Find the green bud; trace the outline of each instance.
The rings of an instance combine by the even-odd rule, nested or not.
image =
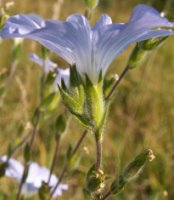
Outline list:
[[[93,9],[98,5],[99,1],[99,0],[84,0],[85,5],[90,9]]]
[[[137,43],[131,54],[129,58],[129,63],[128,61],[129,67],[129,69],[133,69],[141,64],[145,59],[150,51],[157,47],[165,40],[166,40],[167,37],[162,37],[160,38],[153,38]]]
[[[48,184],[44,182],[42,182],[42,186],[40,188],[38,193],[39,195],[39,199],[41,200],[45,200],[49,199],[50,193],[50,188]]]
[[[157,47],[164,41],[169,37],[167,35],[166,37],[154,38],[149,39],[144,41],[142,41],[138,43],[140,49],[141,48],[142,50],[149,51],[150,51]]]
[[[144,50],[140,47],[138,43],[137,43],[131,54],[129,58],[128,65],[129,65],[129,69],[133,69],[135,68],[143,62],[146,57],[148,52]]]
[[[124,169],[122,173],[122,175],[123,179],[127,181],[128,182],[129,182],[136,178],[140,173],[144,167],[147,160],[151,161],[153,157],[153,153],[152,150],[148,149],[146,149],[144,150],[131,161]]]
[[[144,167],[146,163],[147,159],[148,161],[152,161],[154,158],[154,157],[153,153],[151,149],[145,149],[131,161],[128,164],[123,170],[117,180],[117,178],[116,178],[111,185],[111,188],[112,194],[117,194],[121,192],[123,190],[127,183],[131,182],[133,180],[138,177],[138,176]]]
[[[86,181],[86,186],[87,190],[91,192],[96,193],[96,194],[101,192],[101,190],[103,190],[105,186],[105,175],[103,171],[101,169],[97,170],[96,169],[95,165],[93,165],[89,170],[87,174]]]
[[[61,115],[58,116],[55,123],[56,128],[56,132],[57,130],[59,134],[61,134],[65,131],[66,127],[66,122],[64,117],[65,116],[61,114]]]

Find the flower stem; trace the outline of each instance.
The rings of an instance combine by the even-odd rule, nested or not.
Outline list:
[[[33,128],[33,130],[31,134],[31,138],[29,146],[30,146],[29,151],[29,155],[31,155],[32,149],[35,139],[37,131],[37,128],[39,123],[40,115],[40,111],[38,111],[37,114],[37,118]],[[21,199],[20,195],[21,197],[21,192],[23,183],[25,182],[25,178],[29,168],[29,164],[27,163],[26,162],[25,166],[22,176],[22,178],[20,182],[16,197],[16,200],[20,200]]]
[[[52,162],[49,176],[48,181],[48,185],[49,185],[51,178],[51,176],[53,172],[55,165],[57,161],[58,155],[59,146],[61,137],[58,133],[56,136],[56,145],[54,154]]]
[[[129,65],[127,65],[122,72],[119,78],[115,83],[111,89],[108,95],[106,96],[105,100],[108,101],[112,96],[115,90],[118,86],[121,81],[125,76],[127,73],[129,69]]]
[[[99,170],[101,168],[102,162],[102,140],[97,136],[99,135],[95,134],[96,148],[96,170]]]
[[[51,200],[51,199],[53,196],[56,190],[64,177],[66,172],[68,168],[68,164],[66,162],[59,177],[59,179],[57,183],[53,189],[50,195],[49,200]],[[82,135],[76,144],[72,152],[72,157],[73,157],[79,148],[84,139],[87,134],[87,130],[84,130],[83,134]]]

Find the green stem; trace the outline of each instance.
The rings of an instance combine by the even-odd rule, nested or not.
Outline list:
[[[119,78],[115,83],[111,89],[109,93],[106,97],[105,100],[108,101],[112,96],[115,90],[118,86],[121,81],[125,76],[129,70],[129,65],[127,65],[122,72]]]

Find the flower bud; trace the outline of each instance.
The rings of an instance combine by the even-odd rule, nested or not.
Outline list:
[[[137,177],[140,173],[145,165],[145,164],[147,160],[152,161],[152,157],[153,159],[154,157],[153,153],[151,149],[146,149],[144,150],[138,155],[129,163],[128,164],[124,169],[122,173],[122,176],[125,181],[129,182]]]
[[[89,190],[91,192],[96,193],[96,194],[101,192],[105,186],[105,175],[103,171],[101,169],[97,170],[95,169],[95,165],[93,165],[89,170],[87,174],[86,183],[87,190]]]
[[[158,38],[153,38],[140,42],[139,43],[139,47],[142,49],[146,51],[150,51],[159,46],[162,42],[168,38],[169,37],[162,37]]]
[[[138,176],[144,167],[146,163],[147,159],[148,161],[152,161],[155,157],[151,149],[145,149],[131,161],[128,164],[123,170],[118,178],[115,179],[111,185],[111,188],[112,194],[117,194],[123,190],[127,183],[131,182],[133,180],[138,177]]]
[[[147,51],[145,51],[140,47],[138,43],[137,44],[133,50],[129,58],[129,63],[128,61],[129,69],[133,69],[137,67],[138,65],[142,63],[147,55]]]
[[[129,60],[128,64],[129,62],[129,69],[133,69],[143,62],[144,60],[147,56],[149,52],[160,45],[167,37],[161,37],[159,38],[153,38],[137,43],[130,56]]]
[[[93,9],[98,5],[99,1],[99,0],[84,0],[85,5],[90,9]]]

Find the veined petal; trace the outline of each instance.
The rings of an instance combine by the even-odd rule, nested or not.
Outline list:
[[[21,180],[24,168],[23,167],[20,162],[16,161],[15,159],[11,158],[8,160],[8,158],[5,154],[4,156],[0,157],[0,162],[5,163],[7,163],[7,166],[5,170],[5,174],[7,177],[17,179],[19,181]]]
[[[144,5],[138,5],[134,10],[132,16],[127,24],[122,24],[119,28],[118,24],[109,25],[101,34],[96,46],[98,47],[95,47],[99,50],[98,52],[97,65],[101,66],[103,68],[103,72],[105,73],[108,67],[115,57],[119,54],[127,47],[132,43],[148,39],[154,37],[161,37],[173,34],[173,31],[169,30],[166,30],[162,29],[164,27],[170,28],[174,26],[174,24],[170,22],[165,18],[161,17],[159,12],[158,12],[154,9],[148,6]],[[161,29],[157,29],[157,28],[161,27]]]
[[[110,18],[111,17],[105,14],[103,14],[100,19],[94,26],[92,29],[94,31],[98,31],[98,30],[103,28],[103,27],[107,25],[112,24],[112,19]]]
[[[87,74],[91,73],[91,47],[92,49],[91,42],[91,37],[92,37],[91,33],[91,29],[89,23],[85,17],[81,15],[77,14],[73,15],[72,15],[67,18],[67,22],[69,22],[73,27],[75,31],[73,32],[69,32],[69,33],[71,36],[71,40],[74,40],[75,47],[73,50],[75,58],[75,63],[78,70],[81,74],[87,73]]]
[[[90,27],[89,23],[84,16],[78,15],[73,15],[67,18],[67,21],[63,22],[59,21],[47,20],[42,20],[42,26],[39,26],[36,22],[36,25],[33,21],[33,15],[18,15],[9,18],[6,23],[0,35],[3,38],[10,38],[19,37],[33,39],[39,42],[46,47],[57,54],[62,57],[68,62],[73,65],[75,62],[77,67],[81,73],[86,73],[91,65],[90,59],[91,53],[90,55],[91,50],[90,35]],[[24,24],[26,20],[26,25]]]

